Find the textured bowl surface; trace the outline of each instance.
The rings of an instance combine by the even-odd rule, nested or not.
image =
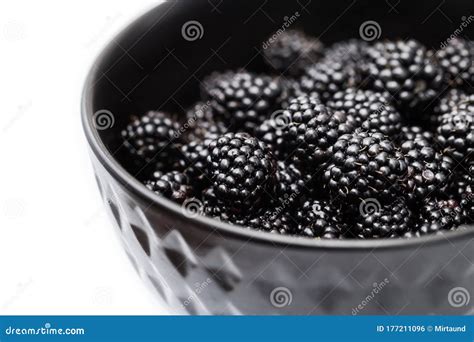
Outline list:
[[[157,294],[165,300],[174,313],[213,314],[473,314],[474,276],[474,229],[470,228],[440,235],[410,240],[338,241],[323,241],[273,235],[233,226],[199,216],[148,191],[133,175],[139,178],[140,172],[127,165],[128,160],[120,141],[120,133],[132,112],[138,114],[152,108],[180,112],[198,99],[199,80],[214,70],[245,67],[258,71],[264,65],[259,48],[268,35],[279,29],[301,28],[328,43],[360,35],[362,24],[373,20],[381,38],[414,37],[436,49],[452,35],[469,13],[472,3],[468,1],[447,1],[438,6],[407,1],[389,2],[349,1],[222,1],[193,1],[168,2],[150,11],[126,28],[103,52],[93,67],[85,85],[82,113],[84,126],[101,195],[122,239],[126,251],[138,272]]]

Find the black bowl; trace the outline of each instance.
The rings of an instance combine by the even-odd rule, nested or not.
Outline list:
[[[471,228],[408,240],[328,241],[274,235],[231,225],[197,215],[147,190],[134,176],[139,177],[139,170],[134,170],[122,148],[120,134],[131,114],[140,114],[151,108],[180,113],[198,99],[199,80],[213,71],[243,67],[258,71],[264,68],[259,46],[271,33],[289,25],[319,37],[326,43],[359,36],[362,24],[371,21],[377,32],[365,39],[386,38],[413,37],[436,49],[455,32],[472,9],[470,1],[453,0],[431,5],[410,1],[356,1],[348,0],[326,1],[193,1],[166,2],[144,15],[129,26],[109,44],[92,68],[85,85],[82,108],[82,118],[101,195],[115,222],[132,262],[143,277],[169,305],[174,313],[211,314],[459,314],[472,313],[473,305],[468,301],[474,282],[474,232]]]

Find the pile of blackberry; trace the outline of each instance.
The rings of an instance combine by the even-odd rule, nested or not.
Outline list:
[[[276,34],[278,40],[263,44],[261,58],[267,69],[257,71],[240,69],[212,73],[201,81],[201,99],[184,112],[171,114],[164,111],[150,111],[139,117],[133,117],[122,132],[123,146],[128,152],[128,165],[139,166],[144,183],[148,189],[185,207],[189,201],[200,204],[200,213],[247,229],[314,239],[349,239],[412,238],[428,234],[439,234],[456,229],[469,229],[474,222],[474,51],[472,42],[460,39],[453,40],[443,50],[433,51],[416,40],[381,40],[370,44],[354,39],[326,46],[317,39],[296,30]]]

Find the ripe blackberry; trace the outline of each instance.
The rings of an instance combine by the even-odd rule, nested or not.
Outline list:
[[[397,136],[400,132],[402,121],[401,115],[390,103],[388,94],[377,93],[369,90],[357,90],[352,87],[344,91],[336,93],[332,99],[327,102],[327,106],[335,110],[340,110],[350,115],[351,118],[354,119],[355,127],[362,127],[366,130],[377,130],[389,136]]]
[[[352,66],[328,60],[324,60],[308,68],[303,75],[300,82],[301,90],[305,93],[311,96],[320,98],[324,102],[332,98],[334,94],[347,88],[355,86],[358,84],[357,74]]]
[[[297,199],[307,192],[308,184],[310,180],[293,164],[288,164],[279,160],[278,165],[278,169],[276,175],[276,182],[275,191],[274,191],[278,205],[288,208],[295,203]]]
[[[204,81],[203,93],[205,99],[209,100],[211,107],[218,119],[229,127],[234,130],[242,130],[252,133],[273,111],[279,107],[284,98],[284,90],[280,82],[276,79],[269,76],[262,75],[258,75],[248,72],[240,71],[238,72],[229,72],[213,74]]]
[[[293,233],[295,229],[296,224],[294,220],[288,212],[269,212],[251,219],[245,221],[243,225],[255,229],[267,232],[279,234],[284,235],[289,235]]]
[[[304,34],[303,32],[295,30],[287,30],[271,42],[263,44],[263,55],[266,61],[273,69],[282,74],[294,76],[301,76],[306,67],[317,62],[323,54],[324,45],[319,40]]]
[[[340,238],[345,233],[347,229],[346,225],[341,220],[341,214],[337,209],[333,208],[325,201],[313,200],[305,201],[302,206],[296,209],[294,215],[298,224],[295,231],[295,235],[309,237],[313,238],[334,239]]]
[[[203,141],[192,141],[187,144],[182,146],[179,150],[180,154],[180,158],[178,159],[176,167],[196,183],[200,184],[203,183],[207,183],[208,179],[206,175],[207,159],[209,152],[208,146],[212,139],[207,139]]]
[[[441,68],[425,47],[415,40],[402,41],[402,40],[395,41],[377,42],[367,50],[367,63],[363,66],[364,74],[367,78],[367,87],[380,92],[388,91],[398,106],[405,111],[416,116],[415,119],[421,119],[422,110],[435,99],[443,83],[443,73]]]
[[[180,143],[181,139],[179,135],[179,127],[178,123],[174,121],[165,113],[157,111],[149,111],[142,117],[134,119],[121,133],[124,141],[124,145],[129,152],[134,156],[147,163],[159,158],[163,160],[167,158],[174,152],[175,144]]]
[[[434,111],[436,115],[434,115],[432,121],[435,125],[439,124],[442,120],[442,115],[452,112],[457,106],[468,103],[474,104],[474,95],[468,95],[465,91],[455,88],[449,90],[440,100],[439,104],[435,107]]]
[[[332,199],[343,204],[348,203],[360,203],[360,199],[377,198],[384,202],[389,201],[400,191],[399,186],[407,170],[407,163],[402,153],[386,136],[379,132],[368,132],[358,130],[351,134],[344,135],[333,145],[333,157],[324,172],[323,179],[326,187],[331,195]]]
[[[316,99],[308,96],[302,96],[292,100],[287,108],[282,114],[286,118],[288,123],[283,129],[284,140],[288,143],[289,148],[294,151],[292,157],[295,162],[299,165],[312,166],[316,166],[328,160],[332,154],[331,148],[341,135],[351,132],[354,129],[349,121],[348,123],[346,114],[342,112],[334,112]]]
[[[397,142],[398,141],[402,144],[407,141],[419,140],[419,139],[427,141],[428,144],[433,145],[434,143],[434,136],[432,132],[424,130],[422,127],[418,126],[402,126],[400,134],[397,138]]]
[[[206,216],[211,217],[224,222],[232,223],[241,225],[245,225],[246,220],[238,216],[232,211],[232,207],[228,206],[218,199],[215,192],[212,186],[202,191],[202,213]]]
[[[227,133],[212,141],[209,145],[210,154],[207,158],[208,163],[207,174],[211,178],[213,189],[218,200],[230,207],[236,212],[249,210],[262,205],[261,201],[265,198],[267,191],[271,191],[275,185],[276,161],[273,155],[265,144],[257,139],[245,133]]]
[[[467,223],[474,223],[474,162],[472,162],[469,168],[460,167],[454,172],[452,184],[450,186],[449,190],[449,194],[460,201],[461,207],[465,210],[466,214]]]
[[[334,44],[326,50],[324,57],[325,60],[331,60],[337,62],[341,64],[345,64],[356,65],[362,63],[365,59],[365,51],[368,49],[369,45],[367,42],[361,40],[353,39],[349,39],[351,40],[342,41]]]
[[[450,230],[466,222],[466,218],[465,213],[457,201],[453,199],[445,200],[431,199],[424,203],[420,212],[420,221],[418,225],[417,232],[421,235],[436,233],[445,230]]]
[[[409,231],[410,228],[413,224],[413,217],[412,213],[405,202],[402,200],[397,200],[393,203],[377,207],[372,210],[363,211],[364,203],[361,204],[360,215],[356,216],[355,223],[351,232],[355,237],[364,238],[384,238],[396,236],[402,236]]]
[[[474,56],[473,51],[471,51],[470,42],[460,38],[449,40],[449,43],[435,53],[440,65],[444,69],[445,80],[448,85],[452,87],[467,87],[473,83],[474,79],[473,69],[474,70],[473,64]]]
[[[199,102],[191,106],[193,107],[186,112],[186,121],[183,127],[186,132],[186,140],[190,142],[198,140],[202,140],[210,136],[223,134],[227,132],[226,126],[221,122],[216,120],[212,109],[209,103]]]
[[[182,203],[188,198],[192,197],[194,191],[190,181],[188,177],[184,174],[177,171],[173,171],[166,173],[159,171],[155,171],[152,178],[144,183],[148,188],[154,192],[174,201],[178,203]]]
[[[283,122],[279,122],[279,121],[272,118],[264,121],[257,129],[255,135],[258,139],[267,144],[270,149],[274,155],[277,159],[282,160],[286,158],[288,150],[287,145],[284,139],[283,134]]]
[[[474,103],[462,103],[454,108],[452,111],[441,116],[441,122],[437,130],[436,141],[452,158],[459,162],[463,162],[467,163],[473,159],[474,141]]]
[[[419,137],[407,140],[401,143],[401,149],[405,156],[408,164],[408,171],[403,184],[409,200],[422,200],[429,196],[433,196],[439,193],[445,192],[450,180],[452,171],[454,167],[454,163],[451,158],[436,151],[436,150],[428,140]]]
[[[281,104],[281,108],[286,108],[293,99],[306,94],[302,89],[301,86],[299,79],[287,78],[281,80],[281,83],[284,89],[284,96],[283,100]],[[311,95],[314,97],[319,98],[319,95],[314,93],[314,94]]]

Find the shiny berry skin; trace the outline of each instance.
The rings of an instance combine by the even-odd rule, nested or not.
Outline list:
[[[304,34],[303,32],[295,30],[287,30],[279,35],[275,40],[268,44],[267,42],[264,43],[262,52],[266,62],[276,71],[281,74],[294,76],[296,77],[301,75],[307,67],[317,62],[322,57],[324,46],[320,41]]]
[[[420,221],[417,230],[420,235],[433,234],[452,229],[466,222],[466,216],[464,211],[456,200],[452,199],[447,200],[431,199],[426,202],[423,205],[420,212]]]
[[[368,90],[358,90],[353,88],[349,88],[341,92],[336,93],[331,100],[327,101],[327,106],[334,110],[343,111],[349,115],[354,121],[355,127],[361,127],[367,130],[377,130],[386,135],[393,136],[397,136],[400,132],[403,121],[400,114],[390,102],[390,95],[375,92]]]
[[[192,197],[194,191],[189,179],[186,175],[182,173],[177,171],[173,171],[166,173],[160,171],[156,171],[153,175],[152,179],[148,180],[145,184],[148,188],[154,192],[174,201],[178,203],[182,203],[188,198]]]
[[[270,211],[254,218],[248,219],[243,222],[244,225],[254,229],[271,233],[286,235],[294,234],[296,223],[293,217],[287,212],[274,212]]]
[[[244,71],[234,72],[230,72],[212,74],[203,81],[203,93],[204,99],[209,101],[211,107],[217,120],[222,121],[230,130],[235,131],[242,130],[251,133],[266,119],[269,118],[272,112],[279,108],[285,96],[283,87],[278,79],[264,75],[259,75]]]
[[[359,203],[361,199],[378,198],[383,201],[391,201],[400,191],[400,184],[407,172],[407,163],[403,155],[393,142],[380,132],[367,132],[358,130],[351,134],[344,135],[333,145],[333,156],[324,172],[323,181],[333,200],[342,204]]]
[[[283,127],[286,123],[277,121],[273,118],[266,120],[257,128],[255,135],[258,139],[267,144],[270,149],[274,155],[277,159],[282,160],[286,159],[288,152],[288,147],[286,142],[283,136]]]
[[[149,111],[143,116],[132,121],[122,132],[122,137],[124,141],[124,145],[130,154],[147,163],[156,160],[169,158],[169,152],[174,152],[175,144],[180,142],[181,138],[179,134],[179,124],[172,119],[168,114],[157,111]]]
[[[298,223],[295,233],[295,235],[313,238],[334,239],[340,238],[344,234],[347,229],[346,225],[341,220],[341,215],[339,211],[331,206],[328,202],[319,200],[307,200],[301,207],[296,209],[294,213],[294,217]]]
[[[291,206],[304,194],[311,190],[307,189],[311,186],[309,177],[298,169],[294,164],[287,163],[280,161],[278,163],[278,168],[276,174],[276,183],[274,193],[276,197],[275,200],[280,206],[287,208]]]
[[[193,141],[179,148],[179,158],[176,166],[194,182],[199,184],[203,183],[206,184],[208,183],[208,179],[206,175],[207,162],[207,158],[209,154],[209,150],[208,147],[211,139],[207,139],[203,141]]]
[[[419,126],[402,126],[401,131],[399,135],[396,139],[400,144],[402,144],[406,141],[411,141],[421,139],[426,141],[430,144],[434,144],[434,135],[432,132],[428,131],[423,128]]]
[[[474,103],[462,103],[454,108],[453,110],[441,116],[441,122],[437,129],[436,141],[443,149],[449,155],[458,162],[468,164],[474,157]]]
[[[423,200],[429,196],[434,196],[445,191],[450,181],[455,164],[453,160],[448,156],[438,152],[434,146],[427,140],[420,137],[411,140],[407,140],[401,143],[401,149],[406,158],[408,165],[408,170],[407,175],[404,181],[404,185],[407,197],[412,201],[418,201]]]
[[[227,133],[210,142],[209,149],[207,172],[217,199],[226,205],[230,206],[236,211],[245,211],[262,205],[261,201],[265,198],[267,192],[271,192],[275,185],[276,161],[271,152],[265,144],[257,139],[245,133]]]
[[[452,87],[469,88],[474,84],[474,64],[473,66],[474,55],[469,42],[461,38],[456,38],[451,40],[442,48],[436,52],[436,57],[438,60],[440,65],[444,72],[446,84]]]
[[[385,204],[367,211],[361,210],[355,219],[355,224],[351,231],[351,233],[357,237],[366,239],[369,238],[384,238],[398,236],[403,236],[413,225],[413,216],[412,212],[402,198],[398,198],[392,203]],[[361,208],[364,208],[364,203],[362,203]]]
[[[457,167],[454,173],[452,182],[449,188],[449,195],[458,200],[463,210],[465,210],[467,223],[474,223],[474,160],[470,166],[463,166],[461,165]]]
[[[351,65],[340,63],[330,60],[323,60],[307,69],[301,78],[300,85],[303,92],[313,97],[318,97],[324,102],[332,98],[334,94],[345,89],[346,88],[356,86],[358,83],[357,73]]]
[[[315,167],[319,166],[332,157],[332,147],[340,136],[353,131],[353,127],[346,114],[342,112],[334,112],[329,108],[324,105],[317,99],[307,96],[302,96],[291,101],[289,105],[282,114],[288,123],[283,128],[284,141],[288,144],[290,151],[291,157],[296,164],[311,167]]]
[[[410,112],[415,118],[420,119],[426,106],[436,99],[443,84],[443,71],[436,60],[424,46],[415,40],[399,40],[391,41],[377,42],[367,50],[366,56],[367,62],[363,67],[367,82],[366,86],[370,89],[381,92],[388,91],[392,96],[396,105],[405,112]]]
[[[331,60],[338,63],[343,64],[351,65],[355,68],[365,60],[365,52],[368,48],[369,44],[363,40],[351,39],[349,40],[337,42],[330,46],[325,52],[324,59],[327,60]]]

